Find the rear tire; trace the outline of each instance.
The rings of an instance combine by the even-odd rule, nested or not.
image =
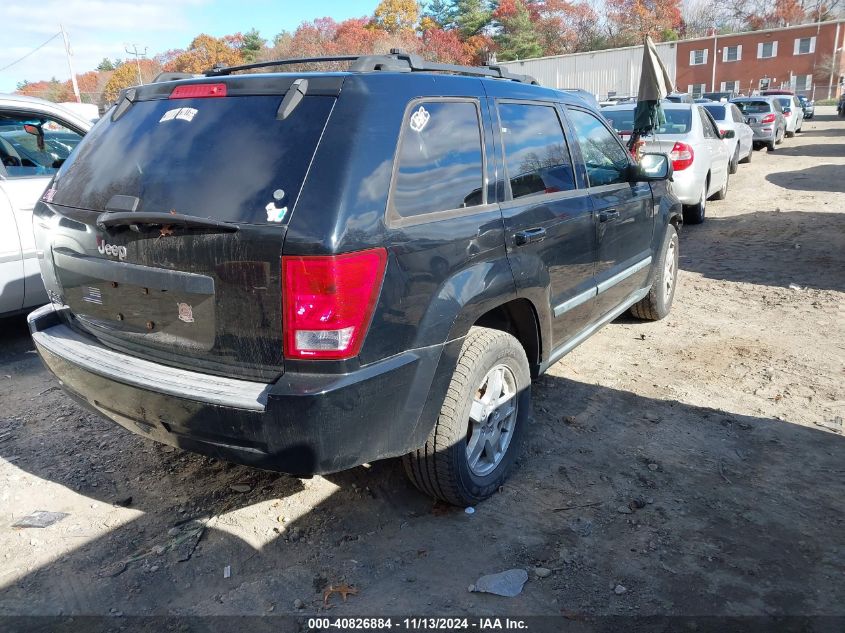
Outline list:
[[[729,174],[733,174],[737,173],[738,169],[739,159],[739,145],[737,144],[735,151],[730,161],[728,170]]]
[[[769,152],[774,152],[776,148],[775,147],[775,141],[771,141],[766,144],[767,150]]]
[[[703,222],[705,218],[707,195],[707,191],[709,187],[709,179],[704,185],[699,202],[693,205],[685,205],[683,211],[684,223],[689,224],[699,224]]]
[[[656,263],[656,267],[652,285],[647,296],[631,307],[630,312],[636,318],[644,320],[655,321],[665,318],[670,312],[677,283],[677,275],[679,256],[679,240],[676,228],[670,224],[667,228],[660,254]]]
[[[530,416],[530,370],[525,352],[518,340],[507,332],[481,327],[472,327],[463,343],[457,365],[436,423],[424,446],[402,458],[406,472],[414,485],[425,494],[460,507],[475,504],[489,497],[503,484],[514,464],[523,432]]]
[[[749,151],[746,157],[741,160],[740,163],[746,164],[751,163],[752,159],[753,151],[758,148],[753,146],[752,147]]]

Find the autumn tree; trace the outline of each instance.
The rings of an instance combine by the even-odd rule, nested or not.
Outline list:
[[[67,87],[64,83],[54,77],[48,81],[44,80],[40,81],[32,82],[25,81],[18,84],[16,92],[18,94],[39,98],[54,102],[59,102],[75,100],[72,90]]]
[[[102,102],[104,106],[114,102],[121,90],[128,87],[134,86],[139,84],[139,68],[140,66],[141,83],[149,83],[161,72],[162,68],[155,60],[142,59],[137,62],[124,63],[116,70],[115,70],[103,89]]]
[[[162,60],[165,71],[173,72],[202,73],[218,65],[231,66],[243,63],[244,57],[240,49],[242,41],[242,36],[227,36],[223,38],[215,38],[206,34],[201,34],[193,39],[187,50],[182,51],[176,50],[165,53]]]
[[[657,41],[664,41],[668,39],[677,39],[677,30],[681,25],[681,0],[606,0],[608,26],[611,43],[616,46],[634,45],[642,43],[644,36],[649,35]]]
[[[473,51],[468,49],[456,30],[447,30],[437,27],[423,31],[421,38],[424,46],[424,54],[427,59],[437,62],[466,65],[473,63]]]
[[[420,10],[419,6],[415,0],[381,0],[374,12],[373,22],[381,28],[391,33],[412,30],[419,20],[420,16]]]
[[[522,0],[501,0],[497,10],[493,13],[493,17],[498,27],[498,32],[494,39],[498,47],[497,57],[503,61],[507,60],[522,59],[541,56],[543,52],[530,13]]]
[[[598,26],[598,17],[594,9],[586,2],[569,2],[565,0],[524,0],[528,10],[544,55],[555,55],[596,49],[601,46],[602,36]]]
[[[732,7],[734,20],[743,28],[757,30],[780,27],[792,24],[799,24],[807,20],[807,15],[804,10],[803,3],[796,0],[734,0]]]

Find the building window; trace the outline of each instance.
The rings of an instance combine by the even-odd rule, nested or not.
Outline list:
[[[794,85],[794,90],[797,92],[803,92],[812,90],[813,75],[797,75],[793,77]]]
[[[688,85],[688,93],[694,98],[700,98],[705,91],[707,84],[702,83],[700,84],[694,84]]]
[[[723,62],[727,62],[740,61],[742,57],[742,45],[738,45],[734,46],[727,46],[723,48]]]
[[[703,65],[707,63],[708,53],[708,49],[702,49],[698,50],[690,50],[690,65]]]
[[[771,42],[764,42],[758,43],[758,47],[757,54],[758,59],[772,58],[777,56],[778,43],[776,40]]]
[[[804,38],[796,38],[794,41],[794,55],[809,54],[815,53],[816,37],[806,37]]]
[[[740,88],[740,82],[735,80],[733,81],[725,81],[721,82],[721,91],[723,92],[738,93]]]

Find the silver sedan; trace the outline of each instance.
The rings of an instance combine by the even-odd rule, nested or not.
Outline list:
[[[711,115],[700,104],[676,103],[664,101],[661,105],[667,121],[644,139],[645,143],[644,151],[669,154],[673,166],[672,190],[684,205],[684,222],[695,225],[704,221],[707,199],[725,199],[728,187],[730,155],[723,140],[735,138],[735,132],[729,129],[721,133]],[[626,142],[633,131],[635,103],[603,108],[602,113]]]

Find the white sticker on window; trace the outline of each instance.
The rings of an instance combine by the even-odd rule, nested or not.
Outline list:
[[[159,121],[159,123],[176,119],[183,120],[189,122],[193,120],[198,111],[197,109],[185,107],[186,108],[178,108],[169,110],[163,115]]]
[[[410,119],[410,126],[413,131],[420,132],[426,127],[430,119],[430,114],[422,105],[418,110],[413,113]]]
[[[280,208],[276,207],[275,202],[271,202],[266,205],[265,210],[267,214],[267,221],[276,223],[281,222],[284,218],[288,210],[287,205]]]

